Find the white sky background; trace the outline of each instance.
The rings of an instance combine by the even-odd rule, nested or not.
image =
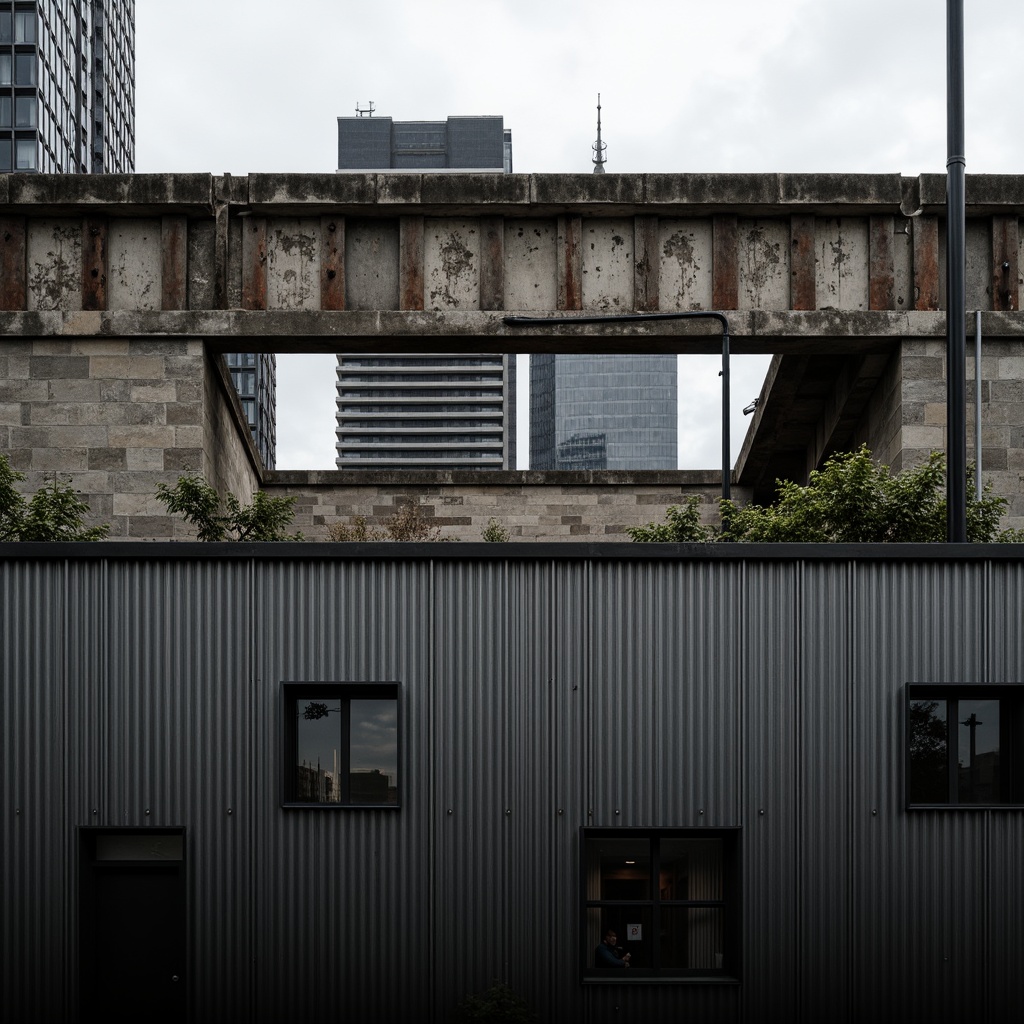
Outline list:
[[[139,0],[136,6],[136,169],[140,172],[332,172],[336,169],[337,119],[373,99],[377,113],[401,120],[441,120],[451,114],[500,114],[512,132],[515,172],[589,172],[598,91],[610,172],[944,172],[946,156],[946,0],[701,0],[654,0],[629,6],[609,0],[308,0],[287,6],[273,0]],[[1024,49],[1024,22],[1005,1],[965,0],[967,173],[1024,173],[1024,133],[1020,126],[1021,77],[1016,58]],[[334,356],[278,357],[278,469],[334,468]],[[687,357],[680,370],[680,464],[687,469],[720,465],[719,357]],[[768,357],[733,357],[732,447],[738,452],[747,424],[740,409],[759,392]]]

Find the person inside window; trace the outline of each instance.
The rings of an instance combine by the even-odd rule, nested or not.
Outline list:
[[[629,968],[631,954],[622,955],[621,949],[617,945],[617,934],[613,929],[609,929],[606,933],[603,940],[595,950],[595,967],[602,969],[608,968],[613,969]]]

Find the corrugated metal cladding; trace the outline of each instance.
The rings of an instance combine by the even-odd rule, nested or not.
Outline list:
[[[418,558],[174,557],[169,546],[149,545],[129,557],[22,558],[9,546],[0,562],[0,719],[3,723],[2,1000],[7,1020],[73,1020],[77,1014],[78,826],[183,826],[188,832],[189,1008],[193,1021],[446,1021],[461,997],[504,978],[549,1021],[1010,1021],[1024,1004],[1024,811],[904,811],[902,687],[910,681],[1024,682],[1024,558],[845,558],[611,558],[442,555]],[[743,961],[738,984],[581,984],[579,831],[582,826],[739,827]],[[398,681],[402,687],[401,809],[287,810],[280,808],[282,681]]]

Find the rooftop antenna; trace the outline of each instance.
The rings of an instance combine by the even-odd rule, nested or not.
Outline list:
[[[606,161],[605,152],[607,148],[606,144],[602,142],[601,135],[601,111],[600,94],[598,94],[597,115],[597,138],[592,147],[594,154],[593,161],[595,174],[601,174],[605,173],[605,169],[604,165]]]
[[[373,101],[368,101],[368,107],[364,108],[361,108],[358,100],[355,108],[356,116],[361,117],[367,116],[372,117],[374,110],[374,105]]]

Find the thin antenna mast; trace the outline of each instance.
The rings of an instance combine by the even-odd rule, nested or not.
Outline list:
[[[605,173],[605,169],[604,165],[606,161],[605,152],[607,148],[606,144],[602,142],[601,133],[601,111],[600,94],[598,94],[597,115],[597,138],[592,147],[593,152],[594,174],[601,174]]]

